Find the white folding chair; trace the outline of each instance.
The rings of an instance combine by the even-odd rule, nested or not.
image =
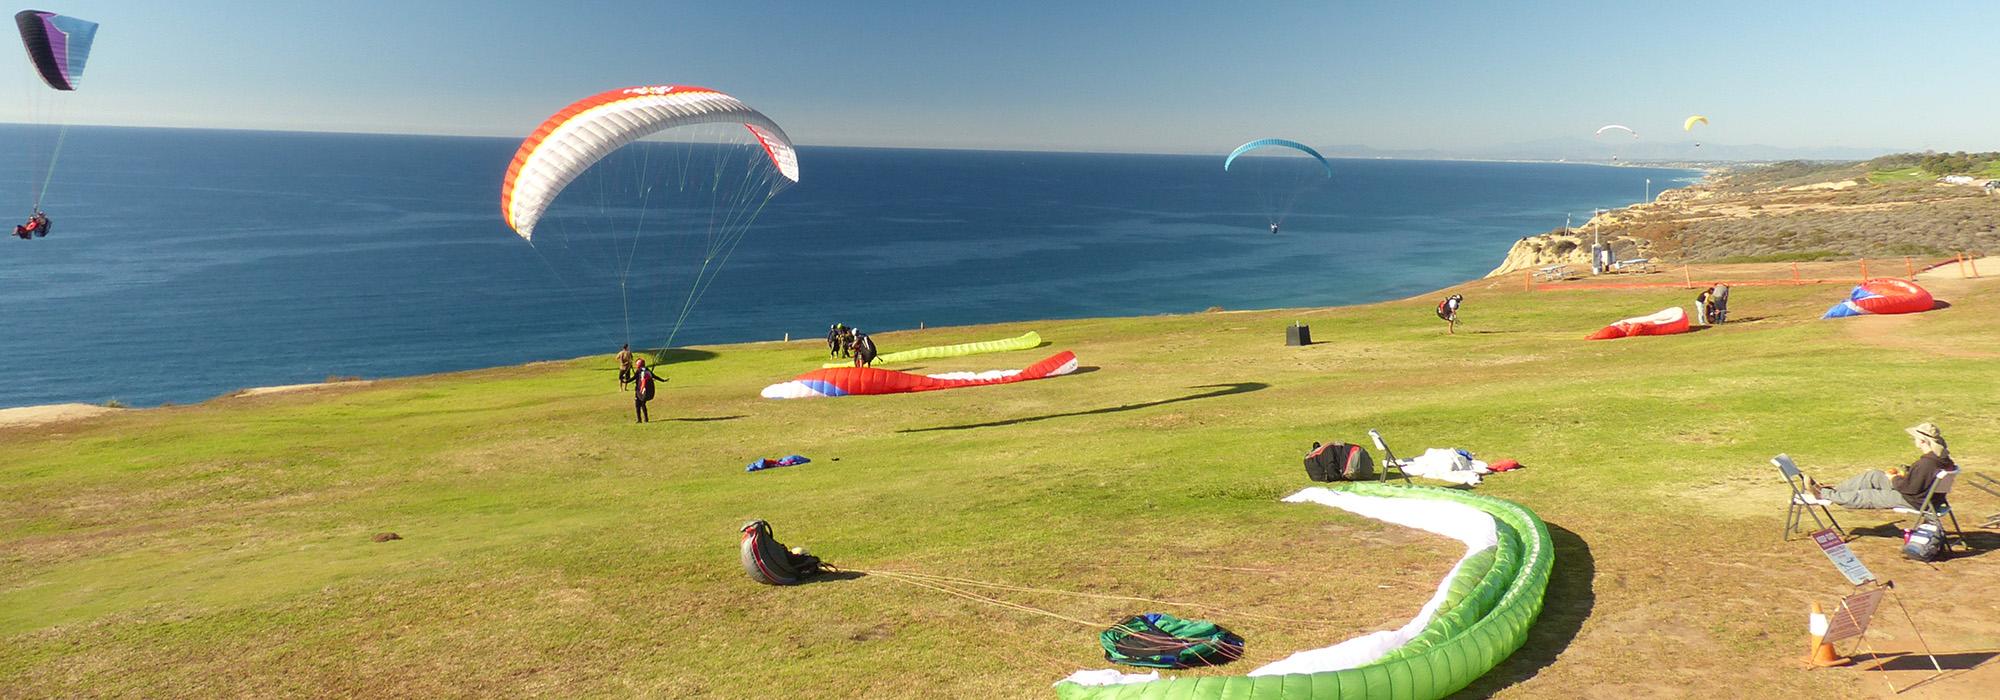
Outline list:
[[[1407,484],[1413,483],[1410,477],[1403,469],[1405,461],[1395,457],[1393,453],[1377,430],[1371,428],[1367,432],[1374,446],[1383,454],[1378,475],[1378,481],[1384,481],[1388,478],[1390,469],[1395,469],[1398,476]]]
[[[1780,454],[1771,460],[1785,478],[1791,490],[1787,518],[1783,535],[1784,541],[1790,541],[1794,534],[1810,534],[1803,526],[1804,516],[1810,516],[1820,530],[1830,526],[1845,539],[1846,535],[1827,507],[1833,502],[1815,497],[1809,492],[1807,479],[1787,454]],[[1823,514],[1826,521],[1820,521]]]

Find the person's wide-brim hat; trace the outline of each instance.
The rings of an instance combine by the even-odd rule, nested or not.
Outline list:
[[[1914,436],[1923,438],[1934,441],[1942,441],[1943,439],[1939,428],[1933,423],[1926,422],[1912,427],[1906,428],[1906,432]]]

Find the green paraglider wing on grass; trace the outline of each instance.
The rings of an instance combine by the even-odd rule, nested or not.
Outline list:
[[[1450,582],[1446,600],[1418,636],[1373,662],[1346,670],[1286,675],[1172,678],[1124,685],[1087,686],[1065,681],[1055,687],[1062,700],[1189,700],[1215,698],[1238,700],[1431,700],[1455,693],[1492,669],[1521,646],[1540,611],[1553,564],[1553,545],[1546,526],[1534,513],[1510,501],[1453,490],[1362,482],[1343,485],[1340,490],[1373,497],[1438,499],[1459,502],[1494,516],[1498,544],[1467,556]]]
[[[874,365],[902,363],[944,358],[1031,349],[1040,346],[1042,341],[1038,333],[1031,331],[1016,338],[920,348],[883,354],[876,358]],[[852,362],[823,363],[822,368],[832,368],[852,366]]]

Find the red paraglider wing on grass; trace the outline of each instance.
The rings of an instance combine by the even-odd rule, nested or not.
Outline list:
[[[1673,307],[1647,316],[1624,319],[1603,328],[1586,338],[1592,340],[1611,339],[1651,335],[1664,335],[1681,333],[1689,331],[1689,321],[1684,311],[1679,307]]]
[[[907,393],[977,386],[1005,384],[1067,374],[1078,368],[1074,352],[1063,351],[1021,370],[924,375],[867,367],[841,367],[816,370],[802,374],[790,381],[766,387],[761,394],[764,398],[798,398]]]

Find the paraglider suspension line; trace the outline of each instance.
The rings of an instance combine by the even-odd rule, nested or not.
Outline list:
[[[44,197],[50,184],[65,141],[68,128],[67,123],[59,127],[58,134],[43,181],[35,192],[33,207],[35,211],[40,211],[40,204]]]

